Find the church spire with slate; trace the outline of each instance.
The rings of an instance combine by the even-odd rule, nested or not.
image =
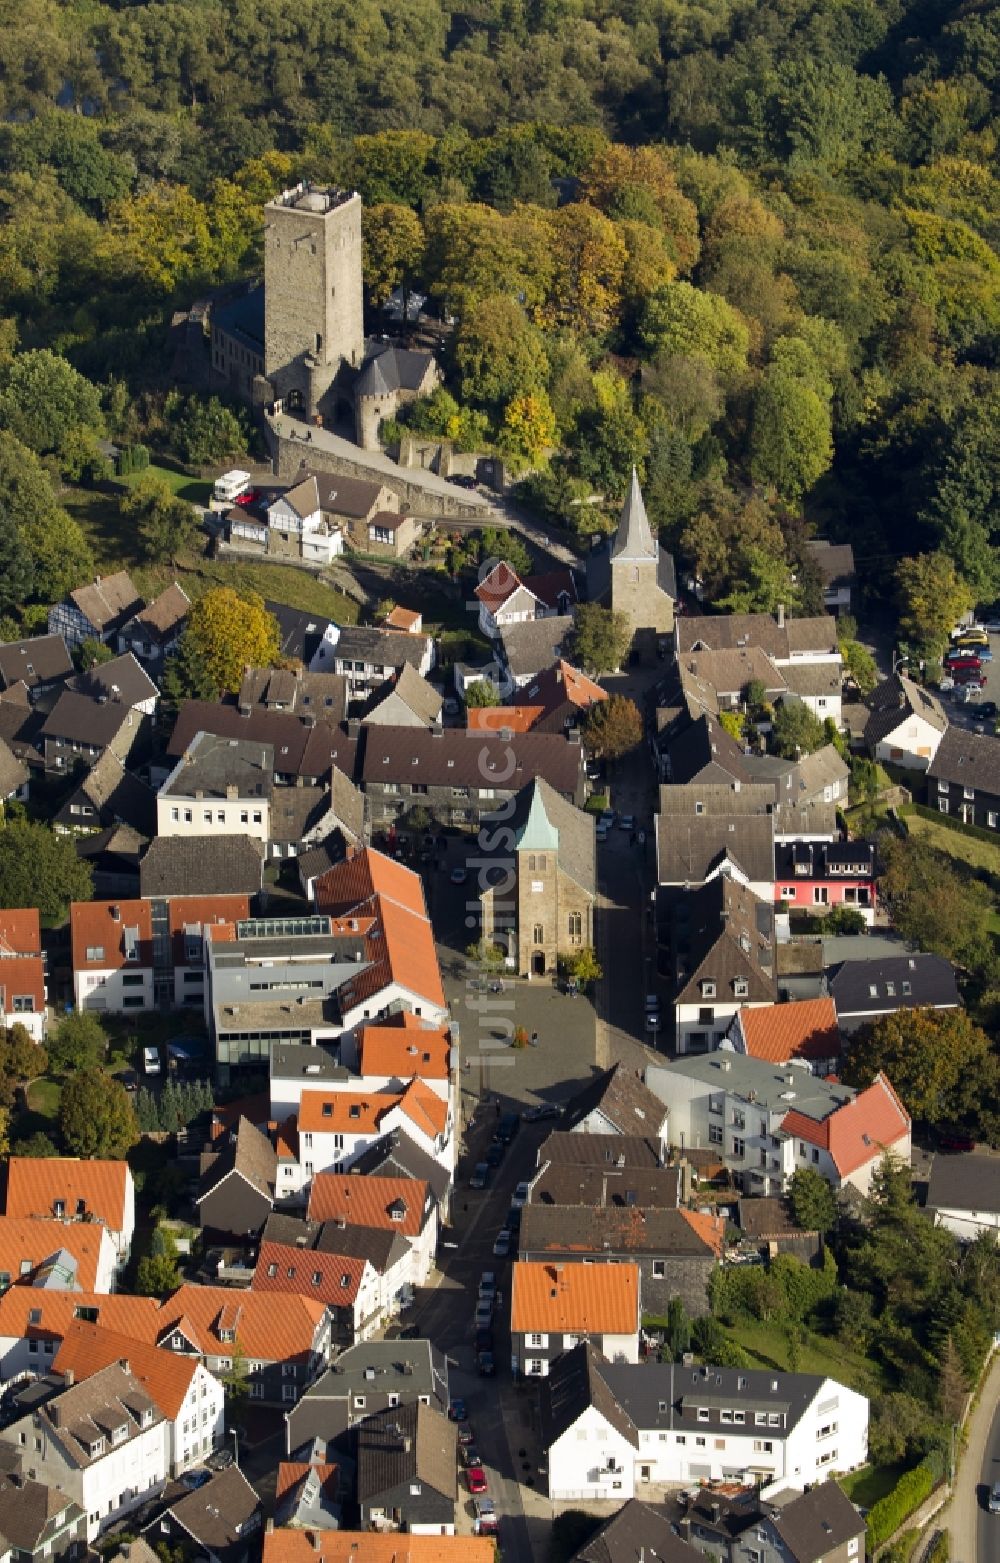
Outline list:
[[[612,560],[658,560],[659,548],[650,526],[635,467],[633,465],[630,489],[622,510],[619,526],[611,554]]]

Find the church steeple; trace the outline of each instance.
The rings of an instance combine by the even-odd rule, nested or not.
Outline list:
[[[633,561],[649,560],[658,561],[659,547],[650,527],[635,467],[633,465],[630,489],[622,510],[619,526],[611,554],[612,560]]]

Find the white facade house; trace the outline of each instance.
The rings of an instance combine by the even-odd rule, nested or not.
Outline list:
[[[810,1375],[660,1363],[610,1364],[584,1345],[557,1361],[543,1393],[543,1432],[548,1440],[549,1497],[553,1502],[644,1497],[651,1484],[697,1485],[710,1480],[766,1485],[777,1482],[801,1490],[835,1473],[853,1470],[867,1461],[869,1401],[834,1379]]]
[[[931,1169],[926,1202],[927,1211],[932,1212],[935,1225],[945,1227],[963,1242],[972,1240],[983,1233],[991,1233],[996,1240],[1000,1235],[1000,1159],[968,1152],[956,1155],[936,1155]]]
[[[157,835],[167,838],[236,835],[258,841],[266,847],[271,835],[270,803],[274,772],[273,745],[199,732],[160,788],[157,797]]]
[[[135,1226],[135,1184],[127,1162],[61,1157],[46,1158],[41,1164],[36,1158],[14,1156],[8,1160],[6,1209],[8,1216],[19,1218],[51,1218],[73,1224],[98,1224],[105,1230],[120,1265],[128,1263]]]
[[[948,726],[948,717],[939,699],[929,690],[915,683],[900,671],[877,687],[867,702],[872,709],[864,730],[865,743],[876,760],[919,771],[926,771],[934,759]]]
[[[668,1105],[670,1145],[676,1149],[714,1149],[746,1194],[768,1195],[782,1194],[796,1169],[810,1167],[838,1189],[849,1185],[865,1195],[884,1152],[890,1150],[908,1163],[910,1155],[910,1119],[885,1076],[881,1074],[864,1092],[814,1076],[805,1061],[779,1065],[720,1049],[706,1056],[681,1059],[647,1069],[647,1084]]]
[[[117,1364],[97,1372],[81,1383],[71,1384],[36,1411],[12,1423],[0,1433],[3,1441],[23,1450],[36,1479],[50,1485],[76,1501],[87,1514],[87,1539],[92,1541],[104,1530],[160,1492],[170,1474],[170,1426],[144,1386],[125,1368]]]

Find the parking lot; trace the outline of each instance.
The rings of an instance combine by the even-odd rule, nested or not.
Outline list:
[[[1000,703],[1000,633],[989,633],[988,638],[992,660],[984,662],[980,674],[982,692],[967,701],[959,697],[959,690],[941,691],[941,697],[945,704],[949,719],[954,725],[977,731],[994,733],[997,723],[996,714],[990,712],[989,707]]]

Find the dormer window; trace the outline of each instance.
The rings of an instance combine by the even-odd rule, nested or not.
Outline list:
[[[120,1425],[114,1429],[112,1436],[112,1446],[118,1445],[126,1439],[128,1435],[127,1425]]]
[[[734,995],[737,997],[747,997],[749,992],[749,986],[748,981],[744,978],[735,978],[733,985]]]
[[[219,1332],[220,1341],[224,1343],[232,1343],[235,1339],[235,1330],[223,1328]]]
[[[333,1114],[333,1104],[330,1102],[324,1102],[322,1105],[322,1116],[325,1118],[332,1118]]]
[[[703,979],[700,984],[700,990],[702,998],[716,998],[716,983],[714,979]]]

